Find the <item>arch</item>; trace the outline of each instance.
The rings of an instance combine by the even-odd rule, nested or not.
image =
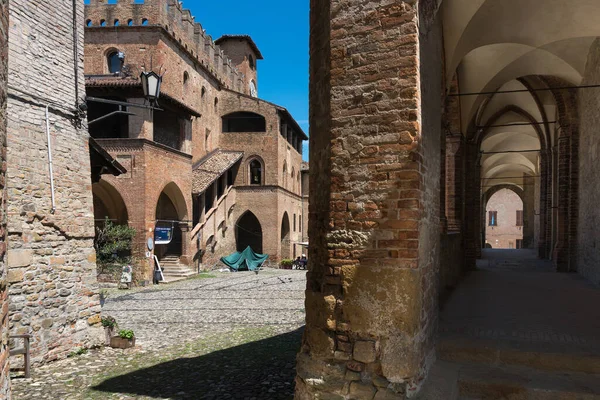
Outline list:
[[[159,203],[162,196],[165,195],[172,204],[174,209],[174,213],[171,213],[174,220],[186,220],[188,217],[188,213],[187,206],[185,201],[185,197],[180,189],[176,183],[170,182],[164,187],[159,196],[157,200],[157,204]],[[159,219],[158,210],[157,206],[157,211],[156,218]]]
[[[280,254],[282,259],[290,259],[290,222],[289,217],[287,212],[284,212],[282,219],[281,226],[280,234],[281,244],[281,250]]]
[[[523,227],[524,223],[524,210],[525,206],[524,197],[518,193],[519,189],[515,188],[510,185],[500,185],[486,194],[484,204],[485,214],[483,220],[485,224],[485,235],[482,244],[488,243],[494,248],[510,248],[514,249],[523,247],[524,231]]]
[[[255,69],[255,63],[254,59],[252,55],[248,55],[248,59],[250,68],[253,70]]]
[[[122,69],[123,61],[121,54],[117,49],[112,48],[107,51],[106,54],[107,65],[109,73],[114,74],[120,73]]]
[[[140,25],[144,26],[147,26],[149,23],[148,19],[144,18],[142,20],[142,24]]]
[[[115,19],[114,22],[114,26],[120,26],[120,22],[119,19]]]
[[[100,22],[100,26],[105,27],[106,25],[106,21],[103,19],[101,19]]]
[[[235,226],[236,248],[239,252],[245,250],[248,246],[252,248],[253,251],[259,254],[263,252],[263,236],[261,224],[255,214],[248,210],[238,219]]]
[[[128,19],[127,24],[129,26],[133,26],[133,19]]]
[[[92,20],[91,19],[87,19],[85,24],[88,28],[89,27],[93,26]]]
[[[240,111],[227,114],[222,117],[222,130],[224,133],[247,132],[266,132],[266,120],[264,116],[256,113],[244,111]]]
[[[106,218],[119,225],[126,225],[128,222],[128,211],[122,196],[116,188],[104,180],[100,180],[100,181],[92,185],[92,189],[94,209],[94,217],[96,226],[101,225]]]
[[[254,156],[249,159],[248,164],[248,181],[250,185],[264,185],[265,179],[265,174],[264,163],[262,159],[258,156]]]
[[[184,88],[187,88],[188,83],[189,79],[189,73],[186,71],[184,71],[183,76],[183,82]]]

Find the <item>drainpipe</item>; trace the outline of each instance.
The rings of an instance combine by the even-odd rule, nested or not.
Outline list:
[[[51,199],[52,207],[50,211],[51,214],[54,214],[56,209],[55,200],[54,180],[53,173],[53,166],[51,146],[50,128],[49,119],[49,105],[47,105],[45,110],[46,122],[47,143],[48,149],[48,159],[50,180],[51,190]]]

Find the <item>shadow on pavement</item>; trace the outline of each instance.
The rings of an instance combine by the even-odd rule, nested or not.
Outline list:
[[[180,358],[106,380],[93,388],[97,391],[161,398],[180,399],[253,399],[259,400],[268,399],[293,399],[295,371],[295,359],[300,347],[303,328],[288,333],[192,358]]]

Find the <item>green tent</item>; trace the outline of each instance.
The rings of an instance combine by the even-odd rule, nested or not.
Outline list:
[[[226,257],[222,257],[220,260],[232,269],[236,271],[244,271],[248,270],[253,271],[257,270],[267,260],[269,256],[262,254],[258,254],[253,251],[249,245],[243,252],[236,252]]]

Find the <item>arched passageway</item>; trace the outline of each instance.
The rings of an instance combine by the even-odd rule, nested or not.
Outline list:
[[[187,209],[183,195],[181,191],[175,183],[172,182],[165,186],[158,199],[156,207],[155,220],[156,218],[155,230],[162,230],[171,231],[171,235],[169,243],[157,243],[155,249],[155,254],[160,260],[169,257],[177,259],[183,255],[184,247],[184,242],[182,226],[186,226]]]
[[[263,254],[263,236],[262,227],[257,217],[251,211],[246,211],[238,220],[235,228],[236,244],[236,248],[238,252],[245,250],[249,245],[255,253]]]
[[[461,356],[486,352],[497,361],[507,347],[520,363],[545,346],[556,348],[561,337],[587,338],[597,346],[593,356],[600,359],[599,324],[589,324],[589,316],[600,318],[599,311],[583,305],[599,297],[597,289],[584,290],[584,282],[556,272],[581,272],[581,222],[600,220],[600,212],[589,203],[582,212],[582,193],[600,195],[600,179],[586,172],[594,167],[600,139],[591,134],[600,122],[600,24],[600,2],[587,0],[574,3],[561,0],[428,0],[373,5],[361,0],[340,6],[333,2],[322,2],[311,10],[311,175],[310,213],[310,258],[307,288],[307,327],[298,361],[297,399],[348,396],[347,385],[338,384],[336,372],[348,368],[347,360],[360,360],[362,370],[377,372],[360,380],[367,397],[398,398],[397,393],[374,387],[381,381],[394,383],[413,396],[418,391],[434,358],[453,357],[439,349],[459,349]],[[486,208],[497,186],[520,188],[523,207],[523,251],[485,250]],[[590,223],[586,246],[593,250],[597,236]],[[461,342],[435,346],[451,331]],[[579,148],[583,125],[589,130],[588,147]],[[451,304],[452,311],[439,318],[439,303]],[[586,308],[586,315],[569,312],[574,302]],[[600,282],[600,266],[584,274]],[[558,339],[539,336],[541,331],[559,333]],[[582,165],[580,155],[586,154],[591,165]],[[587,175],[589,184],[581,188],[579,179]],[[573,341],[570,349],[584,350]],[[356,359],[357,353],[369,355],[363,359]],[[585,257],[599,260],[588,251]],[[515,345],[514,338],[527,338]],[[579,101],[588,95],[588,104]]]
[[[94,210],[95,226],[101,226],[106,219],[108,219],[114,223],[120,225],[124,225],[128,223],[128,214],[126,205],[122,197],[115,187],[101,179],[98,183],[94,183],[92,187]]]
[[[290,222],[289,217],[287,212],[284,212],[282,219],[281,226],[280,235],[281,243],[280,241],[281,249],[281,259],[290,259],[290,248],[291,244],[290,237]]]

